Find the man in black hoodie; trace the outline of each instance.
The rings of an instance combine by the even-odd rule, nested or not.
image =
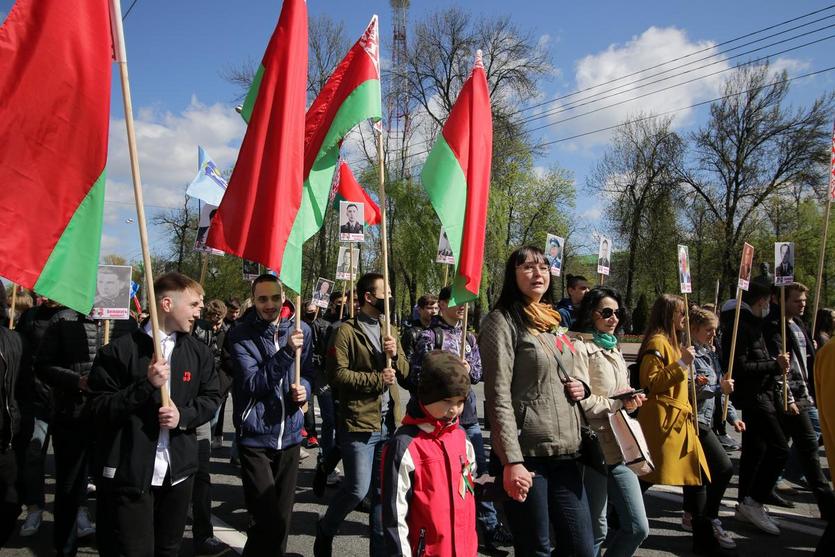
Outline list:
[[[195,474],[198,468],[198,453],[195,428],[211,419],[219,404],[219,389],[212,350],[189,333],[203,306],[203,289],[198,283],[180,273],[168,273],[157,278],[154,284],[161,339],[161,360],[156,359],[150,321],[129,336],[124,336],[104,347],[97,356],[88,381],[90,415],[97,430],[97,521],[100,551],[104,555],[133,555],[178,556]],[[168,388],[171,400],[169,406],[161,406],[160,388]]]
[[[779,536],[780,530],[763,505],[769,502],[776,481],[785,464],[788,454],[787,442],[777,415],[775,395],[778,382],[790,367],[788,354],[780,354],[774,357],[769,354],[763,334],[764,320],[770,309],[770,281],[765,277],[758,277],[750,282],[748,291],[743,292],[733,371],[734,386],[733,401],[736,407],[744,412],[746,429],[742,436],[742,452],[740,462],[737,519],[751,523],[766,533]],[[723,333],[723,365],[726,370],[729,363],[735,305],[728,303],[723,309],[720,320]]]

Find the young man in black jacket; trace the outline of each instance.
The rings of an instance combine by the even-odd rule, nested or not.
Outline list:
[[[777,414],[786,437],[792,440],[791,452],[816,499],[822,516],[826,520],[832,519],[835,508],[835,497],[820,465],[818,437],[813,425],[819,421],[815,404],[813,377],[815,350],[811,337],[801,319],[805,310],[808,288],[803,284],[795,282],[785,287],[786,345],[790,358],[790,368],[786,377],[788,381],[787,398],[787,410],[783,409],[782,380],[777,385]],[[780,305],[774,305],[764,325],[764,336],[770,354],[776,357],[782,349],[783,342]],[[775,301],[779,304],[780,296],[775,293]]]
[[[21,418],[20,401],[30,399],[33,385],[32,375],[29,371],[30,363],[29,354],[24,341],[16,332],[0,327],[0,547],[4,546],[15,527],[20,508],[16,486],[17,478],[17,465],[12,446],[15,436],[20,432]],[[5,287],[0,282],[0,319],[7,319]]]
[[[180,273],[169,273],[158,277],[154,284],[161,339],[162,360],[156,360],[150,321],[131,335],[122,337],[104,347],[98,354],[89,377],[91,419],[97,429],[97,527],[102,555],[155,556],[177,556],[183,535],[195,474],[198,468],[198,454],[195,428],[211,419],[219,403],[218,381],[211,350],[190,334],[194,322],[201,315],[203,289],[198,283]],[[162,407],[159,388],[169,388],[171,404]]]
[[[753,524],[762,531],[779,536],[780,530],[763,505],[769,502],[776,481],[785,464],[788,454],[787,442],[777,415],[775,395],[778,381],[782,379],[789,367],[788,354],[780,354],[774,357],[769,354],[763,334],[764,320],[769,313],[770,282],[762,276],[751,281],[748,291],[743,292],[733,371],[734,386],[733,401],[736,407],[744,412],[746,429],[742,436],[742,451],[739,470],[739,486],[736,519]],[[720,318],[723,335],[723,365],[726,369],[729,361],[735,306],[725,305]]]

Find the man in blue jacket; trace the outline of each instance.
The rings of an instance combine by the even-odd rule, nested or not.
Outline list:
[[[306,401],[314,371],[312,360],[312,334],[308,324],[301,322],[301,331],[295,331],[295,308],[285,298],[283,289],[276,276],[267,274],[255,278],[251,287],[254,310],[241,317],[238,326],[229,331],[226,342],[234,372],[233,395],[234,417],[246,504],[253,521],[244,550],[243,556],[285,555],[296,485],[302,437],[303,414],[301,408]],[[295,385],[295,351],[300,349],[302,353],[302,385]]]

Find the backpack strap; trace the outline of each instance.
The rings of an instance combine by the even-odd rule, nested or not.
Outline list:
[[[435,326],[430,328],[433,333],[434,337],[434,350],[443,350],[444,333],[443,329],[439,326]]]

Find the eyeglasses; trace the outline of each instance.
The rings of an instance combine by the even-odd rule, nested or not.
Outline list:
[[[604,319],[609,319],[614,316],[619,320],[623,320],[625,312],[621,307],[616,310],[608,307],[601,310],[596,310],[594,311]]]

